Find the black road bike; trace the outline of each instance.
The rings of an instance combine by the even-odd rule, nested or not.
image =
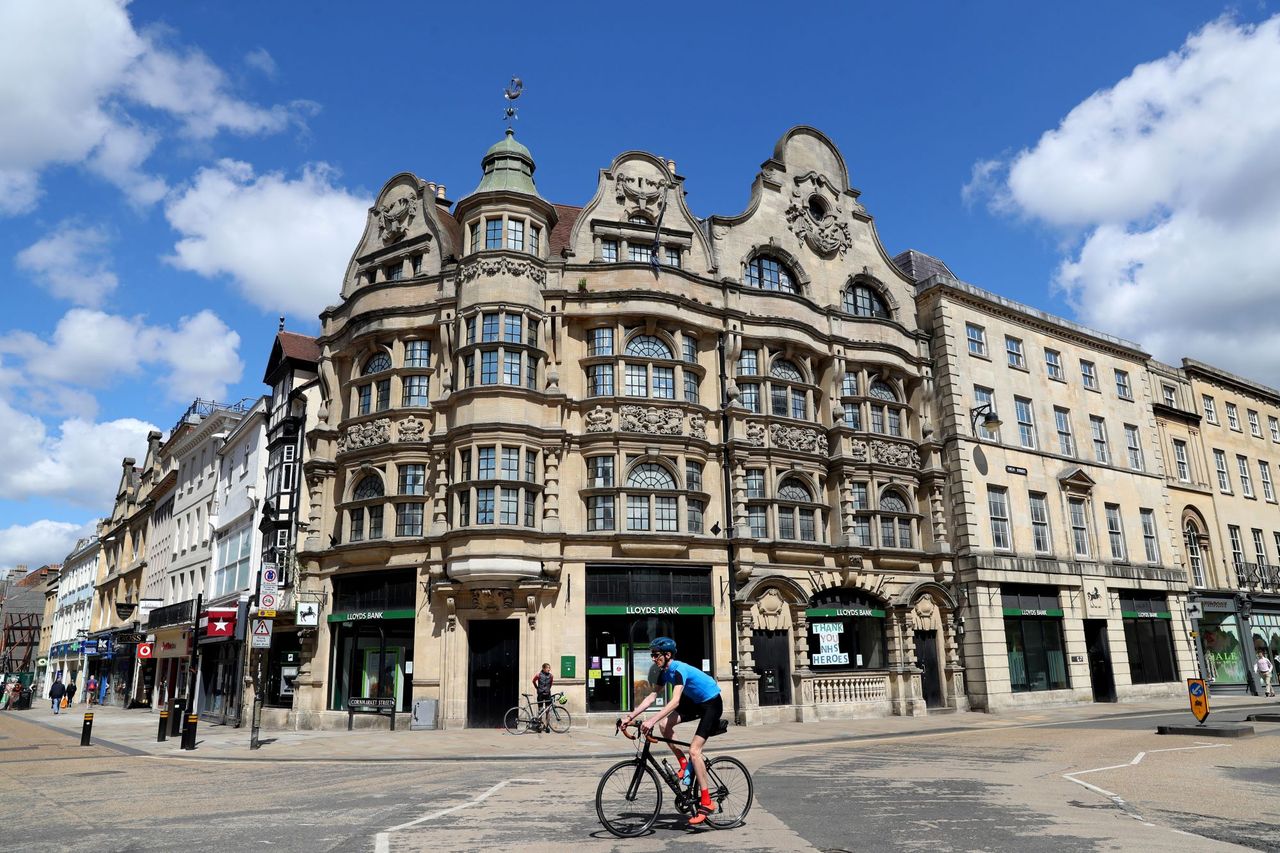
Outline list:
[[[647,832],[655,822],[662,807],[663,795],[659,779],[673,792],[676,809],[682,814],[691,816],[696,812],[702,794],[695,772],[689,788],[682,788],[676,772],[665,759],[660,762],[650,753],[652,743],[668,743],[687,749],[690,744],[651,735],[641,736],[638,721],[624,727],[619,718],[617,730],[636,742],[636,758],[620,762],[604,773],[597,790],[596,807],[598,818],[606,830],[618,837],[633,837]],[[740,761],[727,755],[706,759],[710,796],[715,812],[707,817],[706,824],[718,829],[733,828],[743,823],[753,801],[753,783],[750,773]],[[727,721],[721,720],[720,727],[712,736],[727,732]],[[629,727],[637,730],[634,735],[629,732]]]

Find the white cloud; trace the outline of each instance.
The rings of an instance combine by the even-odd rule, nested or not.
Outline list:
[[[182,319],[173,327],[147,324],[142,317],[127,317],[79,307],[67,312],[59,321],[48,342],[28,332],[15,332],[0,338],[0,351],[23,362],[22,378],[31,386],[40,388],[44,382],[99,389],[109,387],[122,379],[159,371],[158,381],[171,401],[186,402],[197,396],[209,399],[224,399],[229,385],[239,381],[244,366],[238,355],[239,335],[208,309]]]
[[[970,187],[977,191],[986,180],[995,183],[988,195],[994,207],[1079,233],[1057,275],[1083,322],[1142,342],[1161,358],[1173,361],[1186,354],[1274,384],[1280,383],[1280,318],[1274,310],[1280,264],[1280,102],[1275,89],[1280,76],[1280,15],[1253,26],[1222,18],[1191,35],[1178,51],[1135,68],[1125,79],[1085,100],[1033,146],[992,168],[978,163]]]
[[[232,95],[225,74],[198,50],[167,47],[156,33],[137,33],[120,0],[43,0],[34,3],[0,2],[0,128],[0,213],[13,214],[28,211],[38,203],[40,172],[55,164],[85,164],[90,170],[122,188],[134,203],[151,203],[164,196],[165,182],[141,168],[162,134],[158,127],[143,127],[130,111],[149,110],[178,123],[182,135],[204,140],[224,130],[241,134],[280,132],[313,107],[309,104],[261,107]]]
[[[103,228],[80,226],[65,220],[52,233],[23,250],[16,257],[17,266],[35,277],[39,283],[55,296],[83,305],[96,306],[118,286],[118,278],[111,270],[105,249],[108,239]]]
[[[82,524],[49,520],[40,520],[29,524],[9,526],[0,530],[0,578],[4,577],[10,569],[21,564],[34,569],[50,563],[60,563],[71,551],[78,539],[92,533],[95,526],[93,522]]]
[[[207,277],[230,276],[246,299],[266,310],[314,318],[325,306],[336,302],[345,268],[365,223],[369,202],[334,184],[335,172],[325,164],[311,164],[294,180],[276,172],[257,175],[248,163],[223,159],[216,166],[199,170],[190,186],[174,194],[166,204],[166,218],[182,236],[169,260],[175,266]]]
[[[128,418],[99,423],[74,418],[63,421],[53,434],[39,418],[16,409],[0,398],[0,422],[6,425],[0,433],[0,490],[7,499],[52,498],[99,510],[110,507],[118,485],[123,457],[143,458],[146,448],[146,435],[155,426],[136,419]]]
[[[271,54],[264,48],[261,47],[247,53],[244,59],[246,65],[258,71],[268,77],[274,77],[277,72],[277,66]]]

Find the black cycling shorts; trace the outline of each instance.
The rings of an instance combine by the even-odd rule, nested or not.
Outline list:
[[[698,703],[691,700],[686,695],[682,694],[677,710],[678,721],[682,723],[698,719],[699,723],[695,735],[708,739],[717,732],[723,713],[723,703],[722,696],[718,694],[705,702]]]

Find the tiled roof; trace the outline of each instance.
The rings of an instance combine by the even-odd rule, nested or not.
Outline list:
[[[452,247],[452,254],[461,255],[463,250],[462,227],[448,210],[442,205],[436,205],[435,212],[442,227],[448,233]]]
[[[551,258],[559,258],[564,249],[568,248],[570,236],[574,225],[583,208],[582,207],[557,204],[552,204],[558,215],[558,220],[549,237],[549,249]]]
[[[957,278],[942,260],[915,250],[906,250],[893,258],[893,262],[901,271],[915,282],[922,282],[934,275],[942,275],[952,279]]]
[[[287,331],[280,331],[277,336],[277,340],[281,347],[282,355],[287,358],[310,362],[318,362],[320,355],[320,350],[315,337]]]

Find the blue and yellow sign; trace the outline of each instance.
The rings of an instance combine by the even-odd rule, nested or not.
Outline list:
[[[1187,679],[1187,686],[1191,710],[1199,723],[1203,724],[1209,713],[1209,700],[1206,680],[1200,679]]]

